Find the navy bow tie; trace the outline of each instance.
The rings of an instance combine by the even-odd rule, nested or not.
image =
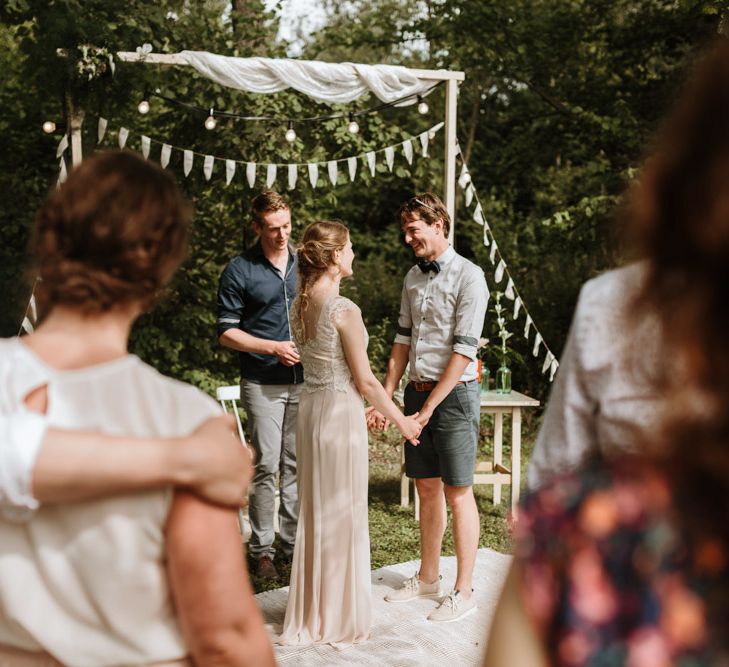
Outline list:
[[[435,273],[439,273],[441,267],[437,261],[420,260],[417,264],[423,273],[426,273],[431,271]]]

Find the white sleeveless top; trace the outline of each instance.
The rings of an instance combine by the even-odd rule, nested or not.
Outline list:
[[[172,497],[172,488],[98,500],[40,508],[28,522],[20,525],[0,518],[0,643],[30,651],[47,651],[63,663],[79,667],[141,664],[178,659],[187,654],[170,596],[165,566],[164,532]],[[145,437],[174,437],[188,434],[207,418],[219,414],[218,404],[195,388],[164,376],[132,355],[80,370],[60,371],[48,367],[18,339],[0,340],[0,414],[24,410],[23,399],[31,389],[48,382],[48,426]]]

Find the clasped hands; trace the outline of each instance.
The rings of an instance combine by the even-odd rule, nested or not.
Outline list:
[[[398,427],[404,439],[410,441],[414,446],[419,444],[418,436],[430,419],[431,413],[424,411],[423,411],[404,416],[404,423]],[[383,431],[390,427],[391,421],[383,415],[375,407],[371,406],[365,409],[366,422],[369,431],[378,430]]]

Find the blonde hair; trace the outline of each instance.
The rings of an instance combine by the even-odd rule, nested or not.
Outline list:
[[[294,315],[301,331],[305,336],[304,314],[309,304],[309,290],[316,280],[335,264],[334,257],[335,251],[341,251],[346,245],[349,238],[349,229],[339,221],[316,221],[307,226],[304,231],[301,243],[297,249],[298,267],[298,297]]]

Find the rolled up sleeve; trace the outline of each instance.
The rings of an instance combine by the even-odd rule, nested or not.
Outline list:
[[[218,339],[227,329],[238,328],[244,306],[244,301],[243,297],[244,289],[242,278],[232,262],[225,269],[221,275],[217,297],[217,333]]]
[[[11,520],[21,520],[29,518],[40,505],[32,494],[32,473],[46,430],[47,424],[45,416],[26,411],[11,415],[0,415],[0,514]]]
[[[398,319],[397,330],[394,342],[400,344],[410,346],[412,333],[412,318],[410,302],[405,283],[402,290],[400,310]]]
[[[478,267],[474,267],[464,278],[458,297],[456,307],[456,316],[453,340],[453,352],[460,354],[472,360],[476,359],[479,339],[482,333],[489,296],[488,288],[483,273]]]

